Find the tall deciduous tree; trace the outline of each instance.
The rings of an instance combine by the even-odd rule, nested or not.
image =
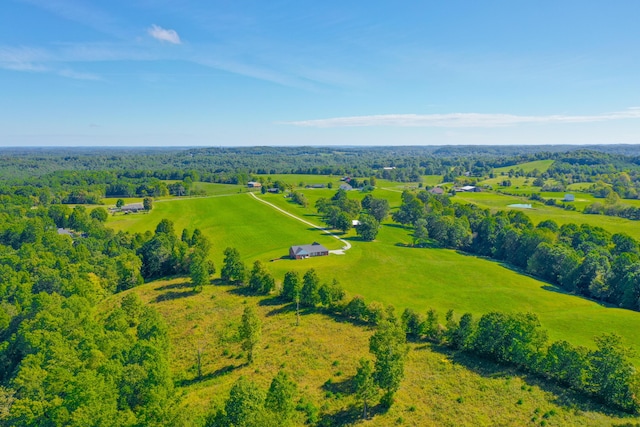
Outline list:
[[[356,228],[356,233],[361,236],[363,240],[368,241],[374,241],[378,233],[380,224],[372,215],[365,215],[361,215],[359,220],[360,224]]]
[[[263,417],[264,401],[264,392],[257,387],[254,383],[244,377],[240,377],[234,384],[231,390],[229,399],[225,402],[225,410],[226,416],[222,424],[234,427],[241,427],[258,426]]]
[[[153,199],[150,197],[145,197],[143,200],[143,206],[145,211],[149,212],[153,207]]]
[[[375,357],[373,377],[377,385],[385,391],[382,403],[387,407],[392,404],[393,396],[398,389],[404,376],[404,364],[407,351],[406,340],[406,336],[400,325],[396,322],[382,321],[378,327],[377,331],[370,337],[370,351]]]
[[[605,334],[594,339],[598,349],[591,354],[591,378],[590,383],[594,392],[605,399],[607,403],[612,404],[627,410],[637,410],[640,400],[639,394],[640,390],[640,384],[634,368],[628,358],[634,354],[630,349],[622,345],[620,336],[613,334]]]
[[[108,218],[108,213],[106,209],[101,207],[96,207],[98,208],[93,209],[90,214],[90,217],[97,220],[101,222],[105,222]]]
[[[375,199],[375,198],[370,201],[369,213],[379,222],[382,222],[387,216],[390,210],[389,202],[385,199]]]

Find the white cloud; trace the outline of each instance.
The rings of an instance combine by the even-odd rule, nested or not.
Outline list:
[[[488,128],[512,126],[521,124],[536,123],[581,123],[598,122],[625,119],[640,119],[640,108],[634,107],[624,111],[607,113],[595,115],[576,115],[522,116],[506,114],[459,113],[422,115],[416,114],[399,114],[356,116],[286,122],[284,124],[306,127],[330,128],[335,127],[361,127],[382,126],[405,127],[435,127],[456,128],[477,127]]]
[[[165,41],[174,44],[181,44],[180,38],[176,31],[171,29],[165,29],[161,27],[154,24],[148,30],[148,34],[154,38],[161,41]]]
[[[15,47],[0,46],[0,68],[17,71],[40,72],[47,71],[47,68],[40,63],[49,56],[43,50],[24,47],[13,48]]]

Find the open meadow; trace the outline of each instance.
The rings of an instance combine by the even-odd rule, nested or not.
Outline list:
[[[184,412],[192,422],[197,423],[210,411],[223,405],[234,382],[241,376],[247,376],[265,390],[279,369],[285,371],[297,385],[295,400],[316,408],[320,425],[351,425],[357,422],[367,426],[412,425],[456,426],[531,425],[564,426],[595,426],[621,424],[636,419],[628,415],[610,411],[571,392],[516,372],[512,369],[468,357],[463,354],[428,344],[411,344],[405,367],[405,377],[395,397],[396,402],[387,413],[374,406],[375,416],[366,421],[358,421],[362,408],[353,395],[353,380],[360,357],[369,358],[368,341],[373,328],[353,324],[316,312],[304,312],[297,327],[293,307],[270,297],[245,296],[234,287],[214,285],[206,287],[201,293],[192,293],[190,284],[184,278],[149,283],[131,290],[162,314],[168,325],[172,345],[170,363]],[[255,362],[248,366],[237,333],[243,309],[247,305],[255,305],[262,322],[262,337]],[[202,376],[198,379],[196,363],[198,350],[202,356]],[[113,304],[125,295],[121,294],[112,297],[105,305]],[[304,424],[302,413],[297,413],[296,424]]]
[[[437,309],[442,318],[448,309],[454,309],[458,316],[467,311],[478,315],[494,310],[509,312],[533,312],[538,315],[544,328],[548,329],[552,340],[565,339],[575,344],[592,346],[592,337],[607,332],[618,332],[628,344],[640,343],[640,313],[608,307],[586,299],[561,293],[553,286],[522,274],[496,262],[443,249],[410,247],[411,231],[391,222],[384,223],[375,242],[363,242],[351,231],[342,237],[350,241],[352,248],[346,254],[302,260],[290,260],[286,258],[289,246],[317,241],[332,249],[340,249],[341,243],[327,235],[279,212],[245,194],[232,193],[233,195],[158,202],[151,213],[111,217],[108,225],[116,229],[138,232],[153,230],[163,217],[174,221],[178,234],[184,228],[200,228],[213,242],[212,257],[219,270],[222,260],[222,251],[229,246],[237,248],[248,266],[256,259],[265,262],[277,281],[281,281],[286,271],[295,270],[302,273],[313,267],[324,282],[336,278],[351,295],[363,295],[367,302],[375,301],[394,305],[399,311],[409,306],[424,314],[429,308]],[[288,201],[281,195],[258,196],[316,224],[321,224],[312,207],[303,208]],[[399,204],[399,193],[388,190],[375,190],[374,196],[395,198],[395,205]],[[330,195],[334,190],[305,190],[309,199]],[[485,193],[467,193],[475,194],[491,196]]]

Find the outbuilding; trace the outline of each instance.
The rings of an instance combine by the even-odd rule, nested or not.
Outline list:
[[[133,203],[122,206],[120,210],[125,213],[136,213],[144,210],[144,204],[142,203]]]

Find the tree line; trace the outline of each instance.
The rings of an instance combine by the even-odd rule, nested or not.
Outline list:
[[[370,339],[370,351],[374,357],[373,366],[368,358],[361,360],[355,377],[353,390],[362,404],[364,418],[377,397],[379,388],[384,392],[379,402],[385,407],[390,406],[404,376],[404,366],[407,349],[406,341],[429,341],[503,364],[511,365],[599,400],[606,404],[631,413],[640,413],[640,376],[630,359],[636,353],[624,344],[617,334],[604,334],[594,338],[595,349],[574,345],[562,340],[550,342],[536,315],[531,313],[514,313],[488,312],[477,320],[468,312],[457,319],[453,310],[448,310],[443,323],[435,309],[429,309],[424,316],[409,307],[398,317],[394,307],[375,302],[367,303],[360,295],[349,298],[338,282],[323,282],[312,268],[301,277],[295,270],[285,273],[281,288],[277,288],[273,278],[257,260],[247,283],[236,281],[237,285],[246,286],[256,295],[278,294],[283,300],[295,304],[297,312],[300,306],[341,316],[359,324],[369,324],[378,327]],[[269,286],[258,285],[261,281]]]
[[[455,204],[446,196],[433,195],[424,190],[416,194],[406,191],[402,195],[402,203],[399,209],[393,213],[393,219],[402,224],[413,227],[413,244],[420,244],[431,239],[443,246],[507,262],[535,276],[550,282],[569,292],[595,299],[633,310],[640,310],[640,247],[637,241],[629,236],[621,233],[612,234],[601,228],[588,225],[565,224],[559,227],[553,220],[545,220],[535,226],[525,213],[518,211],[502,211],[494,213],[470,204]]]

